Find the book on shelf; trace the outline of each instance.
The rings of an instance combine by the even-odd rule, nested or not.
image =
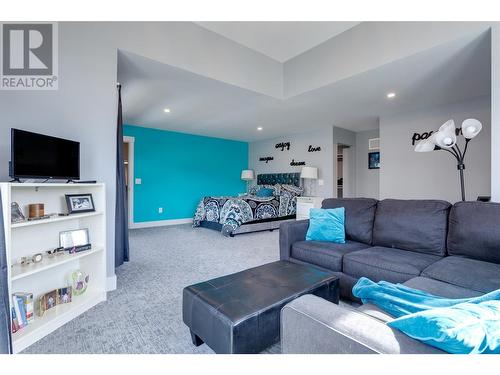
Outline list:
[[[11,311],[12,320],[11,325],[12,333],[16,333],[19,329],[19,325],[18,323],[16,314],[14,306],[13,308],[12,306]]]
[[[34,320],[34,304],[33,295],[32,293],[24,292],[18,292],[14,293],[14,297],[15,296],[22,299],[23,304],[25,312],[26,320],[28,324]]]
[[[17,292],[12,295],[12,332],[14,333],[23,328],[27,326],[30,322],[34,320],[34,314],[33,293],[27,293]]]
[[[24,304],[23,299],[14,295],[12,297],[12,302],[15,313],[15,316],[17,321],[17,325],[20,329],[26,326],[27,326],[28,322],[26,317],[26,313],[24,308]]]

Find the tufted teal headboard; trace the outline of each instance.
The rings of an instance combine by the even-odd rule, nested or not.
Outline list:
[[[272,173],[270,174],[259,174],[257,177],[257,184],[262,185],[269,184],[267,185],[284,184],[288,184],[300,187],[300,173]]]

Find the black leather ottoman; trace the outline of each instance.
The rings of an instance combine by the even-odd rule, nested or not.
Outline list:
[[[198,346],[204,342],[217,353],[258,353],[280,340],[280,313],[283,306],[303,294],[314,294],[335,303],[339,300],[338,278],[333,274],[308,265],[297,264],[286,261],[278,261],[186,287],[183,291],[183,321],[190,328],[193,343]]]

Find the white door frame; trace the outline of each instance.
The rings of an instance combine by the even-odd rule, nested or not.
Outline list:
[[[135,176],[134,171],[134,149],[135,137],[125,136],[123,138],[123,142],[129,144],[128,167],[128,199],[128,224],[129,228],[135,228],[134,217],[134,181],[135,183],[134,176]]]

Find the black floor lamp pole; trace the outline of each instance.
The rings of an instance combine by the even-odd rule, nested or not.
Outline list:
[[[465,146],[463,152],[460,149],[457,145],[456,145],[449,149],[443,148],[436,146],[437,149],[447,151],[453,155],[456,159],[458,164],[457,165],[457,169],[459,170],[460,182],[462,202],[466,200],[464,176],[464,172],[465,168],[464,160],[467,149],[468,144],[470,139],[465,138]]]

